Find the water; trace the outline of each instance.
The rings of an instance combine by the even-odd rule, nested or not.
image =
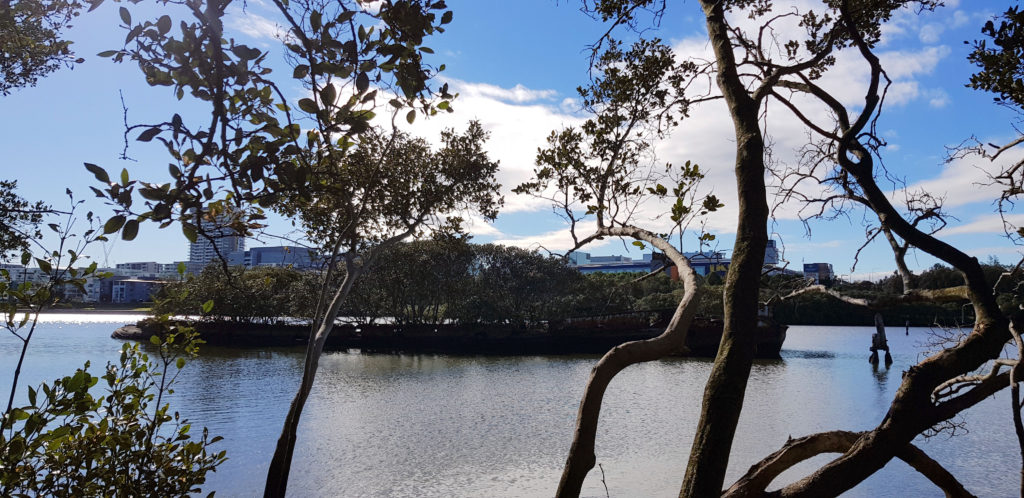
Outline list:
[[[577,405],[595,357],[465,357],[328,353],[322,358],[317,381],[302,419],[289,488],[292,496],[501,497],[552,496],[571,438]],[[865,430],[875,426],[884,415],[905,369],[918,361],[931,329],[892,327],[888,334],[895,364],[875,371],[866,361],[872,327],[790,327],[781,360],[757,362],[753,370],[727,479],[731,483],[756,461],[779,448],[787,439],[825,430]],[[300,348],[224,349],[209,347],[181,373],[172,408],[223,437],[229,459],[209,480],[208,488],[221,496],[261,496],[265,474],[285,412],[298,384],[303,352]],[[597,453],[612,497],[677,495],[711,364],[706,359],[672,359],[630,367],[616,378],[607,392],[597,442]],[[942,435],[916,444],[945,466],[978,496],[1015,496],[1020,462],[1010,416],[1007,390],[973,408],[961,420],[970,432],[951,438]],[[47,315],[35,334],[23,374],[22,386],[65,375],[89,359],[96,374],[105,362],[116,360],[120,341],[108,338],[113,329],[140,317],[120,315],[58,315]],[[847,496],[940,496],[939,491],[902,462],[895,460]],[[13,337],[0,336],[0,396],[5,400],[19,345]],[[822,455],[782,475],[775,487],[797,479],[830,459]],[[585,483],[584,496],[606,496],[597,467]]]

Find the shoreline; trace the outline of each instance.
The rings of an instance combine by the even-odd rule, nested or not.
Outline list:
[[[119,308],[115,309],[97,308],[55,308],[44,310],[39,314],[43,315],[72,314],[100,314],[123,315],[150,315],[151,308],[127,309]],[[25,310],[19,310],[20,313]]]
[[[563,324],[538,328],[521,328],[489,324],[453,325],[446,326],[428,325],[338,324],[325,343],[325,350],[360,350],[364,352],[397,353],[428,353],[466,355],[542,355],[603,354],[622,343],[654,338],[664,331],[664,324],[634,323],[630,320],[617,323],[612,320],[579,320],[570,327]],[[196,332],[209,345],[232,348],[305,345],[309,337],[309,325],[257,324],[244,324],[217,322],[193,322]],[[722,323],[715,320],[697,319],[691,326],[685,346],[681,345],[672,355],[714,357],[721,341]],[[778,358],[785,338],[786,326],[761,322],[758,327],[756,358]],[[116,339],[146,341],[157,332],[144,321],[115,329],[111,336]]]

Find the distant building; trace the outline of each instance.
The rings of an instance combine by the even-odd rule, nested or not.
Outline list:
[[[663,265],[666,259],[662,253],[655,254],[649,253],[644,254],[642,260],[635,260],[626,256],[593,256],[588,252],[574,251],[568,255],[569,265],[575,267],[583,273],[608,272],[650,272]],[[704,251],[702,252],[684,252],[683,256],[687,258],[697,275],[706,276],[712,273],[723,275],[727,272],[732,260],[720,251]],[[779,258],[777,247],[774,240],[769,240],[765,253],[764,266],[774,266],[778,264]],[[678,280],[678,271],[673,265],[667,272],[674,280]]]
[[[229,255],[228,260],[229,265],[235,266],[256,267],[263,266],[286,267],[301,269],[307,269],[316,267],[319,261],[316,252],[303,247],[291,246],[269,246],[265,247],[255,247],[248,250],[234,252]]]
[[[245,237],[238,235],[230,228],[218,226],[212,222],[204,221],[201,226],[210,238],[205,237],[201,235],[197,237],[196,241],[190,244],[188,268],[192,272],[197,272],[219,257],[228,258],[229,254],[245,250]]]
[[[774,266],[778,265],[779,261],[779,257],[778,250],[776,245],[776,241],[771,239],[767,241],[767,244],[764,257],[764,266]]]
[[[723,275],[727,272],[732,260],[719,251],[706,251],[704,252],[688,252],[683,254],[689,261],[691,266],[698,275],[706,276],[712,273],[716,273]]]
[[[829,282],[833,280],[834,276],[832,265],[829,263],[805,263],[803,266],[803,273],[805,278],[813,279],[814,283],[819,284],[817,283]]]
[[[649,273],[655,269],[649,254],[643,260],[635,261],[631,257],[617,255],[613,256],[593,256],[588,253],[577,251],[569,254],[569,265],[577,268],[580,272],[585,274],[602,272],[607,273]]]
[[[590,264],[590,253],[578,251],[571,251],[568,256],[568,261],[570,266],[576,266]]]
[[[116,278],[112,280],[111,291],[111,298],[110,302],[117,303],[126,303],[147,302],[152,300],[152,296],[160,289],[165,282],[153,279],[127,278]]]
[[[160,273],[162,265],[160,263],[152,262],[131,262],[129,263],[124,263],[116,264],[116,270],[121,271],[129,271],[145,273]]]

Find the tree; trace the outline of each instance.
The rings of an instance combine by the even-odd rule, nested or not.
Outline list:
[[[581,287],[581,276],[577,270],[569,267],[559,258],[546,257],[536,252],[514,247],[488,244],[474,247],[475,256],[472,267],[473,279],[468,298],[461,306],[459,317],[465,323],[489,323],[515,326],[525,328],[541,326],[545,321],[562,318],[569,313],[574,290]]]
[[[108,363],[104,375],[97,377],[88,372],[89,363],[71,375],[28,391],[29,405],[10,409],[0,422],[0,492],[5,496],[185,496],[200,492],[207,474],[226,460],[224,451],[215,452],[210,449],[221,437],[210,437],[205,427],[198,437],[190,433],[190,422],[175,412],[171,413],[162,396],[172,393],[174,381],[186,358],[194,356],[198,342],[190,330],[170,330],[166,315],[161,321],[162,334],[153,336],[157,349],[154,361],[136,345],[124,345],[117,365]],[[106,390],[105,396],[97,396],[90,390],[102,380]]]
[[[686,336],[700,301],[699,278],[685,257],[669,241],[670,236],[681,236],[692,220],[722,207],[714,195],[700,196],[697,186],[704,175],[698,166],[687,161],[683,166],[665,165],[664,172],[658,175],[650,143],[655,139],[664,137],[691,105],[713,97],[686,94],[689,87],[708,66],[689,61],[677,64],[670,48],[656,40],[642,40],[625,49],[619,41],[609,40],[607,49],[596,58],[594,82],[580,91],[585,109],[594,114],[579,129],[570,128],[550,134],[547,147],[538,151],[533,181],[521,185],[515,190],[551,200],[555,210],[568,222],[575,249],[603,237],[632,238],[639,247],[649,244],[663,253],[677,267],[685,291],[664,332],[655,338],[624,343],[607,352],[593,368],[579,407],[574,438],[558,488],[558,496],[578,496],[585,476],[595,464],[594,446],[603,396],[611,380],[623,369],[635,363],[655,360],[685,347]],[[642,222],[638,207],[651,198],[668,201],[672,207],[668,232],[659,233],[637,226]],[[594,232],[580,236],[581,222],[592,219],[596,225]]]
[[[153,21],[134,22],[127,6],[120,9],[128,34],[125,47],[100,55],[137,62],[150,85],[170,87],[178,100],[187,94],[209,105],[210,115],[196,119],[175,114],[162,123],[129,126],[140,142],[160,141],[172,158],[169,183],[143,182],[130,179],[125,170],[116,182],[100,165],[85,165],[105,186],[95,191],[118,208],[104,229],[129,240],[135,237],[140,222],[152,220],[166,227],[178,222],[187,238],[213,237],[208,227],[233,229],[241,235],[260,227],[264,209],[275,209],[300,221],[309,239],[321,242],[328,266],[314,315],[301,384],[287,416],[269,471],[265,493],[269,496],[284,496],[299,419],[314,379],[320,355],[339,311],[358,278],[372,266],[382,250],[406,238],[459,226],[458,213],[471,209],[493,218],[498,201],[493,176],[497,166],[481,149],[487,134],[475,123],[463,135],[449,130],[442,135],[443,146],[435,152],[424,141],[396,131],[393,124],[401,116],[411,124],[418,114],[428,115],[452,109],[446,83],[434,90],[429,80],[438,70],[423,61],[425,37],[442,32],[453,16],[442,0],[410,0],[375,2],[306,0],[273,2],[289,34],[282,41],[294,63],[291,79],[304,85],[312,95],[291,102],[263,64],[268,53],[237,43],[224,32],[223,17],[230,0],[174,3],[191,22],[173,22],[170,12]],[[381,126],[385,113],[390,114],[391,128]],[[133,202],[136,193],[144,199],[144,208]]]
[[[70,67],[75,63],[81,63],[83,59],[77,58],[71,49],[72,42],[62,38],[62,33],[79,14],[84,5],[76,0],[6,0],[0,3],[0,95],[9,95],[13,90],[27,86],[34,86],[40,78],[64,66]],[[93,0],[84,2],[91,5],[90,11],[98,6],[103,0]]]
[[[941,203],[925,194],[911,194],[903,211],[896,209],[875,182],[875,156],[883,143],[873,132],[885,96],[886,76],[872,49],[881,37],[881,26],[898,9],[909,4],[931,9],[935,2],[829,2],[813,10],[799,8],[776,10],[772,2],[727,2],[701,1],[715,65],[697,66],[715,79],[735,128],[737,189],[740,215],[732,265],[726,277],[724,292],[725,331],[705,392],[701,414],[680,496],[711,496],[720,493],[751,364],[762,257],[765,249],[768,208],[765,186],[767,148],[761,121],[763,108],[770,101],[780,104],[805,125],[813,137],[799,165],[787,164],[770,172],[782,185],[783,200],[806,203],[818,216],[860,205],[879,220],[871,236],[884,235],[891,245],[903,286],[903,294],[875,301],[846,299],[860,305],[875,308],[910,302],[970,301],[977,317],[973,331],[963,343],[952,345],[909,370],[886,418],[877,428],[851,436],[815,435],[811,446],[794,443],[753,467],[747,477],[725,492],[731,496],[761,495],[776,471],[819,451],[842,451],[843,455],[804,479],[775,493],[784,496],[831,496],[849,489],[895,457],[911,451],[910,440],[1010,383],[1019,363],[998,360],[999,352],[1011,337],[1018,337],[1012,325],[1015,316],[1006,314],[995,303],[1000,289],[989,287],[978,261],[933,237],[944,224]],[[817,81],[833,65],[840,52],[856,55],[872,74],[862,108],[853,115]],[[910,246],[929,253],[960,271],[966,285],[936,290],[918,289],[903,259]],[[636,26],[638,10],[651,8],[660,14],[666,2],[608,0],[585,4],[597,16],[616,25]],[[578,487],[565,486],[579,451],[573,443],[559,495],[578,495]],[[798,23],[801,33],[791,39],[779,26],[791,19]],[[959,492],[955,480],[935,479],[949,494]],[[795,187],[805,181],[828,186],[808,193]],[[821,292],[843,298],[838,292],[817,286],[799,292]],[[987,362],[994,362],[990,374],[971,375]],[[819,444],[825,440],[850,442]],[[999,370],[1010,364],[1010,374]]]
[[[248,269],[234,266],[226,276],[220,267],[211,266],[206,268],[198,275],[189,275],[184,279],[164,285],[152,308],[153,315],[167,314],[178,316],[186,316],[193,314],[207,302],[212,302],[212,308],[204,315],[203,320],[270,324],[277,323],[282,317],[307,318],[312,317],[314,303],[309,303],[308,296],[316,293],[321,282],[320,275],[314,272],[274,267],[259,267]]]
[[[17,186],[17,181],[0,180],[0,259],[5,259],[13,253],[28,250],[30,241],[34,239],[39,239],[42,235],[39,229],[45,214],[50,213],[51,209],[40,201],[33,203],[26,200],[15,193]]]

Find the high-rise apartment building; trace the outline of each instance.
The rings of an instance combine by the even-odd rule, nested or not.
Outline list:
[[[212,222],[204,221],[202,225],[203,229],[212,239],[200,235],[190,246],[188,266],[190,271],[198,272],[212,261],[218,258],[218,254],[226,260],[231,252],[244,251],[245,247],[245,238],[236,234],[232,229],[225,227],[219,227]]]

